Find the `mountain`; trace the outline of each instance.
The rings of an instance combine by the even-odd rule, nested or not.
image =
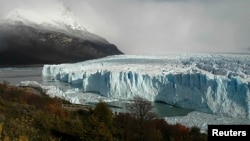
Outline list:
[[[40,13],[36,13],[32,11],[20,9],[16,9],[10,12],[4,19],[0,24],[0,66],[24,65],[45,64],[64,63],[75,62],[108,56],[110,55],[123,54],[115,45],[110,43],[105,39],[97,35],[87,31],[85,27],[81,25],[79,21],[72,13],[69,8],[63,6],[57,14],[52,14],[48,17],[47,15]]]
[[[71,84],[74,87],[80,87],[82,93],[86,93],[90,92],[98,94],[108,98],[123,99],[131,99],[137,95],[151,101],[158,101],[184,108],[209,113],[227,116],[231,117],[246,118],[250,119],[249,101],[250,93],[250,56],[246,54],[181,54],[179,55],[153,56],[138,56],[118,55],[71,64],[51,65],[45,65],[43,68],[43,76],[50,78],[48,79],[56,80]],[[71,99],[77,102],[81,102],[83,97],[80,93],[79,96],[74,95]],[[69,100],[72,95],[67,95],[67,91],[61,95]]]

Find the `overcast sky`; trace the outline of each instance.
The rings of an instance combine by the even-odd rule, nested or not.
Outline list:
[[[80,20],[88,30],[105,38],[110,42],[115,44],[122,51],[126,54],[165,54],[171,52],[244,52],[250,49],[250,0],[0,0],[0,18],[16,7],[20,8],[44,11],[50,13],[64,2]]]

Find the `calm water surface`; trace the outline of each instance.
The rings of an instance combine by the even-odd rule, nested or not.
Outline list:
[[[19,84],[22,81],[36,81],[40,83],[42,83],[43,82],[42,77],[42,67],[26,67],[24,68],[0,68],[0,82],[6,81],[13,85]]]

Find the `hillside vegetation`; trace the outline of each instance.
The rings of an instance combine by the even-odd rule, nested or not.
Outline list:
[[[70,103],[61,99],[48,97],[43,91],[28,87],[18,87],[9,85],[6,83],[0,83],[0,140],[7,141],[64,141],[68,140],[81,141],[207,141],[207,135],[199,132],[201,131],[196,127],[188,128],[180,124],[172,125],[168,124],[164,119],[157,118],[150,111],[151,106],[147,102],[140,98],[135,99],[130,107],[131,113],[113,113],[104,102],[99,102],[95,107],[70,109],[66,108],[62,105],[69,105]],[[137,112],[138,110],[142,110],[142,112]]]

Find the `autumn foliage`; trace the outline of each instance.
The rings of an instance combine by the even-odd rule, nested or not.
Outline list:
[[[87,109],[81,109],[69,110],[62,106],[65,103],[69,104],[68,102],[57,98],[51,98],[45,95],[42,91],[34,93],[34,88],[25,87],[27,88],[21,87],[11,86],[5,83],[0,83],[0,140],[10,141],[14,140],[21,141],[64,141],[68,140],[77,141],[207,141],[207,135],[200,132],[200,129],[196,127],[189,128],[183,125],[179,124],[172,125],[167,123],[164,119],[158,118],[151,113],[149,103],[141,101],[146,106],[144,112],[138,115],[134,112],[139,109],[134,109],[129,113],[113,113],[104,102],[100,102],[94,107]]]

